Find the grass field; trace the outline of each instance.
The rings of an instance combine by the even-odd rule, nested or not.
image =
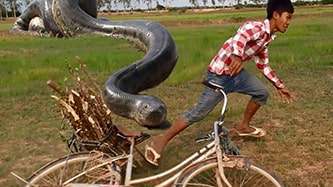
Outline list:
[[[279,35],[270,45],[270,56],[271,66],[297,98],[293,104],[286,105],[281,102],[277,92],[256,69],[253,62],[246,63],[245,67],[265,82],[271,91],[271,96],[267,105],[261,108],[253,121],[253,125],[265,128],[268,132],[266,137],[259,139],[232,137],[243,153],[253,160],[276,174],[287,186],[294,187],[333,187],[333,125],[333,91],[333,7],[296,7],[295,16],[287,32]],[[0,186],[12,187],[20,185],[9,173],[14,172],[25,178],[38,168],[50,161],[66,154],[66,148],[59,135],[62,119],[54,100],[49,97],[54,92],[45,84],[50,78],[61,85],[71,85],[72,81],[67,69],[68,64],[77,67],[75,57],[79,56],[87,65],[88,69],[102,88],[109,75],[128,64],[144,56],[125,41],[96,36],[68,39],[9,36],[4,32],[10,29],[14,20],[0,21],[0,75],[0,128]],[[127,19],[145,19],[158,21],[165,25],[174,37],[179,53],[179,60],[174,70],[168,79],[157,87],[143,92],[160,98],[168,105],[168,119],[172,122],[185,111],[195,105],[203,87],[200,82],[204,77],[206,67],[223,42],[232,35],[244,20],[259,19],[265,18],[264,9],[240,9],[242,10],[190,13],[167,13],[120,15],[111,15],[110,19],[118,20]],[[171,142],[164,152],[160,167],[156,169],[143,162],[141,166],[135,169],[134,176],[157,173],[172,166],[201,146],[193,143],[195,138],[209,131],[212,122],[217,116],[220,108],[218,106],[207,118],[189,128]],[[246,103],[249,98],[243,95],[231,94],[227,116],[228,127],[235,125],[240,119]],[[161,134],[166,130],[148,130],[129,120],[114,116],[114,124],[126,124],[129,128],[147,132],[154,136]]]

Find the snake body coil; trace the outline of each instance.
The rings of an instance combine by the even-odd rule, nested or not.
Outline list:
[[[97,18],[96,2],[92,0],[42,0],[34,1],[28,11],[23,14],[14,25],[14,28],[25,29],[27,20],[32,19],[31,12],[39,14],[43,19],[46,30],[50,30],[54,34],[60,34],[66,37],[73,37],[83,34],[95,34],[109,36],[115,38],[123,38],[133,43],[140,49],[145,52],[145,56],[141,59],[128,66],[123,68],[112,74],[106,82],[103,93],[105,102],[112,112],[116,114],[136,121],[139,125],[151,127],[158,126],[166,119],[166,107],[164,102],[154,96],[138,94],[139,92],[156,86],[165,80],[171,73],[177,61],[178,57],[176,46],[170,33],[160,24],[156,22],[142,20],[132,21],[121,21],[115,22]],[[45,21],[50,25],[46,26]],[[48,15],[53,15],[51,19]],[[56,25],[56,29],[52,27]]]

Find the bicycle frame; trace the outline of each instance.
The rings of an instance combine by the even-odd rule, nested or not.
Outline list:
[[[134,147],[135,143],[131,137],[132,143],[129,154],[125,155],[116,156],[109,159],[105,160],[105,162],[99,165],[96,165],[88,170],[93,170],[96,168],[106,165],[113,162],[126,160],[127,165],[126,166],[125,178],[124,182],[124,186],[130,186],[144,184],[153,182],[159,179],[165,179],[160,183],[154,186],[159,187],[171,186],[182,172],[185,169],[193,164],[197,163],[208,158],[214,157],[215,155],[220,155],[220,161],[218,156],[217,157],[221,166],[219,169],[219,176],[224,180],[222,181],[227,181],[224,176],[222,164],[222,152],[220,143],[219,136],[214,136],[214,141],[210,142],[200,149],[175,166],[161,173],[152,176],[135,179],[132,179],[132,173],[133,159]],[[66,181],[62,184],[67,187],[76,187],[76,185],[87,187],[91,186],[96,187],[96,184],[92,185],[86,184],[72,184],[71,182],[82,175],[89,171],[84,171],[78,175],[74,176],[70,179]],[[215,121],[214,126],[218,127],[218,123]],[[102,185],[103,187],[106,185]]]
[[[170,186],[177,178],[181,173],[183,169],[190,165],[201,161],[205,159],[213,156],[216,151],[215,149],[216,147],[215,142],[211,142],[175,166],[161,173],[152,176],[135,179],[132,179],[133,154],[134,153],[134,141],[129,154],[115,157],[108,159],[102,164],[94,166],[90,170],[106,165],[113,162],[126,160],[127,163],[125,175],[124,186],[130,186],[149,183],[154,181],[157,179],[165,179],[161,183],[156,185],[156,187],[161,187]],[[66,181],[62,184],[66,186],[76,185],[70,183],[78,177],[85,174],[85,172],[83,172],[77,175]],[[87,187],[90,185],[85,185]]]
[[[200,161],[211,156],[215,153],[215,142],[212,142],[210,143],[193,154],[175,166],[161,173],[151,176],[132,180],[126,181],[125,182],[125,186],[128,185],[136,185],[141,184],[148,183],[157,179],[165,178],[168,176],[172,175],[172,176],[168,178],[161,183],[155,186],[157,187],[161,187],[171,185],[176,179],[184,168],[189,165]],[[126,170],[126,175],[128,174]]]

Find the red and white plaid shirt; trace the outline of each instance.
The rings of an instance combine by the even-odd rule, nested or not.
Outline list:
[[[262,22],[245,22],[238,30],[235,36],[227,40],[213,59],[208,67],[208,70],[216,74],[221,75],[229,75],[229,69],[228,65],[232,62],[231,55],[233,54],[240,57],[243,62],[247,61],[253,58],[255,62],[258,69],[263,73],[266,78],[272,82],[275,86],[279,88],[283,88],[284,86],[281,80],[277,78],[274,72],[271,68],[269,64],[268,55],[268,48],[269,44],[275,37],[275,35],[270,35],[270,27],[269,20],[267,19]]]

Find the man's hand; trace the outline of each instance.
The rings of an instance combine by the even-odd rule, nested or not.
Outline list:
[[[288,104],[292,103],[295,99],[295,96],[286,88],[278,88],[278,91],[282,99],[283,103],[287,103]]]
[[[243,64],[241,59],[239,59],[241,58],[235,55],[231,55],[232,62],[229,64],[229,68],[230,74],[231,76],[236,75],[243,69]]]

